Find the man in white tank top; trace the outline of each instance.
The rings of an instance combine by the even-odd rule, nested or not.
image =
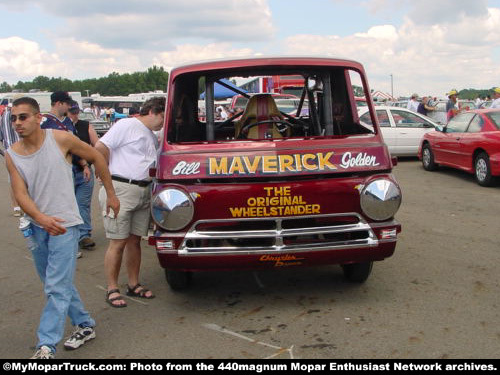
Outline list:
[[[32,252],[36,269],[44,285],[46,304],[42,313],[37,333],[38,337],[37,350],[32,358],[39,359],[53,358],[56,350],[56,346],[63,336],[66,317],[68,315],[76,329],[64,345],[66,349],[76,349],[87,341],[95,337],[95,322],[84,308],[78,292],[73,284],[78,246],[79,232],[78,225],[82,222],[76,202],[74,191],[71,167],[71,155],[74,154],[93,163],[103,182],[107,195],[106,210],[119,213],[120,203],[114,191],[106,161],[97,151],[68,132],[50,129],[45,130],[40,128],[42,118],[38,104],[35,99],[24,97],[14,101],[12,109],[12,123],[21,141],[12,145],[6,156],[6,163],[11,179],[11,183],[16,199],[30,220],[36,248]]]

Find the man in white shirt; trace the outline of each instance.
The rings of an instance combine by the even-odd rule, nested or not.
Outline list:
[[[411,110],[412,111],[417,112],[419,104],[418,100],[417,102],[418,94],[413,94],[407,104],[407,109]]]
[[[496,87],[494,90],[494,100],[491,105],[490,108],[500,108],[500,87]]]
[[[117,217],[105,215],[103,219],[106,232],[106,237],[110,240],[104,262],[107,281],[107,288],[106,301],[113,307],[126,307],[126,303],[119,291],[118,280],[123,254],[126,249],[126,263],[128,275],[127,295],[147,299],[154,298],[154,294],[139,283],[139,275],[141,259],[141,237],[147,235],[150,219],[151,180],[149,176],[149,169],[155,165],[157,158],[158,140],[153,132],[161,130],[164,123],[165,97],[154,97],[144,103],[139,116],[126,118],[119,121],[96,143],[95,148],[102,153],[108,162],[116,193],[121,203],[120,213]],[[106,199],[105,191],[101,190],[98,196],[102,206]]]

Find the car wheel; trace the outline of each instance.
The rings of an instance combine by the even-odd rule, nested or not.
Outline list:
[[[489,157],[485,152],[480,152],[475,159],[474,164],[475,178],[478,184],[482,186],[491,186],[493,181],[490,164]]]
[[[181,291],[187,289],[191,284],[192,278],[192,274],[191,272],[172,270],[166,269],[165,272],[167,282],[172,290],[177,291]]]
[[[435,162],[434,160],[434,156],[431,148],[429,144],[427,144],[427,143],[423,145],[422,150],[422,160],[423,168],[428,171],[432,171],[436,170],[438,166]]]
[[[342,265],[344,275],[345,279],[351,282],[357,283],[361,283],[365,282],[371,273],[373,262],[367,262],[363,263],[358,263],[348,264]]]

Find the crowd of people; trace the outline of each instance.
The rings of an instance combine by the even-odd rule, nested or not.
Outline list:
[[[411,97],[407,104],[407,109],[414,111],[427,116],[430,113],[437,110],[437,104],[438,102],[436,97],[426,96],[422,97],[419,101],[419,96],[415,92]],[[446,120],[448,121],[462,111],[464,110],[458,107],[458,99],[459,93],[455,88],[446,94],[448,98],[446,105]],[[486,103],[491,103],[490,108],[500,108],[500,87],[493,88],[493,101],[491,101],[490,95],[481,97],[479,95],[474,102],[476,108],[485,108]]]
[[[119,289],[117,280],[125,253],[128,280],[126,295],[150,299],[155,295],[139,282],[141,258],[141,237],[147,235],[150,222],[149,208],[151,196],[151,181],[148,170],[155,164],[159,145],[156,133],[161,130],[164,121],[165,97],[155,97],[145,102],[138,115],[121,120],[99,139],[89,123],[78,119],[79,106],[66,92],[58,91],[51,94],[51,111],[42,115],[36,99],[25,97],[17,98],[2,116],[2,139],[5,151],[5,159],[11,182],[13,209],[29,221],[29,236],[35,268],[42,282],[46,300],[37,331],[38,341],[33,359],[54,359],[57,345],[63,338],[66,315],[76,329],[64,343],[65,349],[76,349],[96,336],[95,321],[87,311],[73,282],[77,259],[81,249],[91,249],[96,245],[91,236],[92,228],[90,208],[94,183],[94,171],[102,186],[99,192],[99,201],[103,214],[103,224],[109,243],[105,256],[104,265],[107,282],[106,302],[115,308],[127,307]]]

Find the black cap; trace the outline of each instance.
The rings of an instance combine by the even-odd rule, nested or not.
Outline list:
[[[68,110],[75,112],[79,112],[80,109],[79,106],[78,102],[74,100],[71,100],[70,105],[70,109]]]
[[[66,92],[62,91],[56,91],[51,94],[51,102],[54,103],[58,102],[62,102],[66,103],[71,104],[72,99],[70,95]]]

